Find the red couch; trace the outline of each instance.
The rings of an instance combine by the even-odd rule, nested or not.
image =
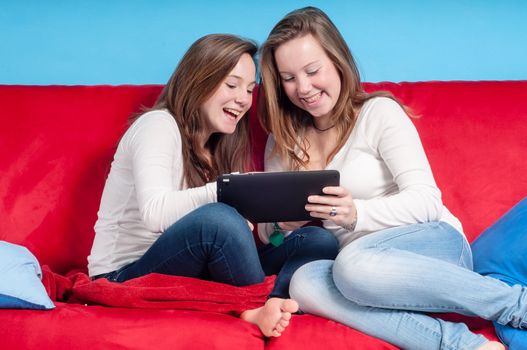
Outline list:
[[[62,275],[74,269],[84,270],[94,234],[93,229],[101,193],[112,156],[130,115],[153,103],[162,87],[155,85],[137,86],[0,86],[0,240],[24,245],[44,264]],[[521,161],[527,152],[527,81],[491,82],[434,82],[365,84],[366,90],[388,89],[421,118],[412,119],[419,131],[446,205],[462,222],[470,241],[527,194],[527,162]],[[0,348],[5,349],[172,349],[176,348],[187,349],[394,349],[391,345],[331,321],[310,315],[294,316],[290,326],[281,338],[264,340],[257,328],[233,316],[218,313],[168,309],[162,310],[115,308],[57,302],[54,311],[0,310]],[[495,339],[491,322],[448,315],[452,319],[467,321],[473,330]],[[260,168],[266,136],[252,117],[256,160]]]

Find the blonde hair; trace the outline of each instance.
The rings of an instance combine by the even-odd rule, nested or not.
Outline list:
[[[254,42],[233,35],[223,34],[211,34],[203,37],[196,41],[188,50],[165,86],[152,109],[167,109],[175,119],[181,133],[183,146],[184,178],[189,187],[201,186],[222,174],[237,171],[247,171],[250,167],[250,141],[249,112],[240,120],[233,134],[212,134],[207,143],[213,159],[209,162],[206,156],[206,149],[199,143],[200,137],[205,129],[205,122],[199,111],[201,105],[216,92],[222,82],[236,65],[243,54],[248,54],[254,59],[258,49]]]
[[[358,69],[349,48],[337,28],[325,13],[316,7],[306,7],[291,12],[277,23],[260,49],[260,67],[262,86],[259,93],[258,108],[260,118],[262,125],[266,131],[272,133],[276,142],[274,151],[278,153],[282,159],[288,159],[290,168],[296,170],[306,166],[309,162],[308,146],[302,136],[308,125],[312,125],[312,117],[305,111],[294,105],[288,98],[282,88],[281,81],[274,55],[275,50],[283,44],[291,40],[308,35],[312,35],[322,47],[334,65],[340,75],[341,83],[340,95],[332,112],[331,122],[335,125],[339,133],[337,145],[326,161],[329,162],[346,141],[354,126],[357,118],[354,108],[358,109],[369,99],[378,96],[393,97],[386,92],[367,93],[363,90]]]

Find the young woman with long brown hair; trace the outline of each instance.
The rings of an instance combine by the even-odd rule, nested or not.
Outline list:
[[[216,177],[222,173],[241,172],[250,170],[250,147],[248,111],[252,103],[252,91],[255,86],[256,70],[254,59],[257,49],[253,42],[232,35],[214,34],[199,39],[187,51],[152,108],[135,119],[120,141],[104,189],[95,229],[96,235],[88,261],[89,273],[92,278],[104,278],[118,283],[154,272],[165,274],[199,278],[240,286],[263,282],[265,274],[278,274],[276,283],[268,301],[263,307],[243,312],[240,317],[257,325],[265,336],[279,336],[288,324],[291,313],[297,310],[297,303],[288,298],[289,281],[294,271],[304,263],[325,256],[336,255],[337,247],[334,237],[324,230],[314,231],[312,237],[294,247],[282,247],[267,246],[257,251],[249,223],[233,208],[216,201]],[[305,250],[321,244],[328,248],[310,253]],[[315,238],[316,244],[308,245]]]

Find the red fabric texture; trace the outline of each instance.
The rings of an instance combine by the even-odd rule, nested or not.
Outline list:
[[[291,349],[313,350],[326,349],[387,350],[393,350],[398,348],[390,344],[333,321],[306,314],[304,315],[294,315],[291,320],[289,327],[281,336],[277,338],[269,339],[267,344],[266,349],[270,350]]]
[[[130,116],[153,104],[162,89],[161,85],[125,86],[0,86],[0,218],[0,239],[26,246],[40,261],[58,274],[44,274],[44,282],[55,300],[70,300],[70,303],[57,302],[57,309],[49,311],[0,310],[0,333],[0,344],[3,348],[22,349],[47,348],[61,349],[114,348],[141,349],[158,348],[257,349],[262,347],[296,349],[391,349],[390,345],[333,322],[309,315],[295,316],[286,334],[265,343],[257,327],[225,313],[236,313],[241,302],[232,291],[222,290],[218,299],[226,300],[227,307],[214,299],[215,286],[194,281],[187,283],[180,280],[175,283],[151,275],[130,284],[129,293],[105,282],[90,282],[84,273],[94,234],[93,230],[102,191],[112,157]],[[418,129],[446,206],[462,221],[470,241],[527,194],[527,162],[522,161],[527,148],[527,81],[454,82],[387,83],[365,84],[367,91],[389,90],[417,115],[412,120]],[[250,116],[256,169],[262,169],[266,138],[253,111]],[[453,319],[466,321],[473,330],[491,338],[495,337],[491,322],[457,316]],[[179,308],[199,308],[217,311],[161,310],[154,307],[170,303]],[[148,290],[154,285],[176,289],[176,285],[185,286],[166,294],[160,290]],[[74,296],[90,306],[72,303]],[[201,295],[203,299],[184,299],[192,294]],[[120,307],[91,306],[95,303]],[[72,270],[78,273],[64,275]]]
[[[40,263],[49,265],[53,271],[63,274],[73,269],[86,269],[86,258],[89,253],[94,234],[93,229],[106,176],[120,137],[126,128],[128,118],[141,110],[142,106],[151,106],[161,91],[161,86],[0,86],[0,118],[2,125],[0,132],[0,192],[1,203],[0,239],[26,246],[36,256]]]
[[[80,272],[72,273],[65,277],[52,272],[48,266],[43,266],[43,283],[52,300],[62,302],[128,308],[157,309],[174,309],[215,312],[239,316],[243,311],[263,306],[274,285],[275,276],[267,276],[263,283],[240,287],[192,278],[165,275],[154,273],[121,283],[111,282],[104,278],[93,281],[84,273]]]
[[[136,309],[57,303],[57,307],[50,311],[24,310],[0,310],[0,348],[12,350],[33,350],[37,349],[48,350],[94,350],[103,349],[142,350],[181,349],[204,350],[218,349],[263,350],[265,343],[257,327],[236,317],[218,313],[182,310]]]

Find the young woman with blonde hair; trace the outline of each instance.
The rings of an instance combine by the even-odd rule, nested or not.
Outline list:
[[[527,289],[520,286],[510,287],[502,282],[473,272],[470,247],[463,233],[461,224],[444,205],[416,130],[402,106],[387,93],[366,93],[362,88],[359,73],[349,48],[335,26],[325,13],[316,8],[309,7],[290,12],[273,29],[261,48],[261,66],[262,86],[259,104],[263,124],[271,134],[267,144],[265,165],[267,170],[335,169],[341,172],[341,187],[325,187],[323,196],[309,196],[305,208],[338,238],[341,250],[335,261],[325,260],[308,263],[296,271],[291,282],[290,293],[303,311],[327,317],[406,349],[503,349],[503,345],[470,332],[465,324],[448,322],[429,316],[427,312],[454,312],[476,316],[521,328],[527,326]],[[284,223],[290,229],[303,223]]]

